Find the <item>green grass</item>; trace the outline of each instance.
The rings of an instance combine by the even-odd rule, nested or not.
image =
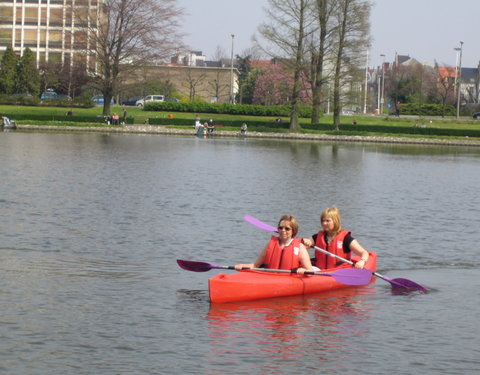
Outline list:
[[[366,125],[375,126],[385,125],[397,128],[412,128],[417,124],[424,125],[428,128],[465,130],[480,129],[480,121],[475,121],[470,118],[465,117],[458,120],[452,117],[448,118],[429,117],[423,118],[413,116],[403,117],[384,117],[367,115],[341,116],[341,125],[349,130],[316,130],[300,129],[302,133],[346,135],[426,137],[432,138],[439,137],[434,135],[416,135],[397,133],[392,134],[368,131],[361,128]],[[51,121],[26,120],[16,121],[20,124],[70,126],[99,126],[99,123],[83,123],[68,121],[59,121],[58,117],[63,117],[71,108],[48,107],[13,106],[0,105],[0,113],[6,113],[14,120],[16,114],[29,115],[42,115],[53,116]],[[213,117],[215,124],[222,124],[222,121],[234,120],[244,122],[264,121],[271,124],[275,121],[274,117],[243,116],[223,114],[205,114],[200,115],[202,123]],[[125,107],[128,112],[128,116],[137,118],[136,123],[142,124],[144,118],[167,118],[170,112],[161,112],[147,111],[134,107]],[[74,116],[102,116],[102,107],[98,106],[91,108],[72,108]],[[190,120],[193,125],[197,114],[193,113],[176,112],[172,114],[177,118]],[[288,129],[261,127],[252,127],[248,129],[265,132],[288,132]],[[332,115],[326,115],[321,118],[321,124],[331,125],[333,121]],[[122,113],[124,108],[120,106],[112,106],[111,113]],[[299,125],[310,123],[310,119],[302,118]],[[231,128],[227,126],[223,129],[238,131],[238,128]],[[289,118],[282,118],[283,122],[288,122]],[[444,137],[439,138],[459,138],[459,137]],[[352,126],[354,119],[357,124]]]

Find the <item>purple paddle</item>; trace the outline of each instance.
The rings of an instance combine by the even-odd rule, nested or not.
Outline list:
[[[320,272],[305,272],[306,275],[329,276],[334,278],[338,282],[347,285],[365,285],[369,283],[371,279],[372,273],[370,270],[364,269],[341,269],[330,273]],[[236,269],[232,266],[220,266],[202,262],[183,260],[177,259],[178,265],[183,269],[196,272],[206,272],[212,269]],[[278,273],[296,273],[296,270],[269,269],[267,268],[247,268],[251,270],[267,272]]]
[[[373,272],[373,275],[382,279],[388,282],[392,285],[392,288],[398,291],[411,291],[416,290],[427,293],[428,289],[413,281],[403,278],[399,278],[391,279],[378,273],[379,272]],[[251,216],[247,215],[243,219],[256,227],[264,230],[273,232],[277,232],[277,228],[269,225]],[[316,249],[322,252],[339,260],[347,263],[352,265],[355,264],[351,261],[329,252],[328,251],[315,246],[315,250]]]
[[[257,227],[266,231],[277,232],[278,232],[278,229],[277,228],[265,223],[254,217],[249,215],[245,215],[247,216],[244,216],[244,220]]]

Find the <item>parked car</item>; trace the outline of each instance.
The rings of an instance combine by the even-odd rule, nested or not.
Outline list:
[[[475,112],[477,113],[473,113],[472,118],[476,120],[480,119],[480,112]]]
[[[69,95],[63,94],[59,94],[56,92],[50,89],[48,89],[44,92],[43,92],[40,98],[42,100],[51,99],[55,99],[72,100],[72,99]]]
[[[179,102],[181,101],[177,98],[167,97],[166,96],[165,101],[170,102]]]
[[[165,100],[165,96],[163,95],[148,95],[143,98],[137,101],[136,104],[137,107],[142,107],[146,104],[144,103],[153,102],[164,102]]]
[[[48,89],[42,93],[40,98],[41,100],[52,99],[56,99],[58,98],[58,94],[54,91],[50,89]]]
[[[69,95],[63,94],[57,94],[56,100],[57,99],[61,99],[72,100],[72,99]]]
[[[103,94],[98,94],[100,95],[96,95],[91,98],[93,102],[95,105],[99,105],[103,106],[104,102],[104,98]],[[110,105],[114,105],[115,103],[114,99],[112,97],[110,104]]]
[[[144,98],[142,97],[138,96],[140,97],[133,97],[122,101],[121,104],[127,106],[136,106],[137,101],[138,101]]]

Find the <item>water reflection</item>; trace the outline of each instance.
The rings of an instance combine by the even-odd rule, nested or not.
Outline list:
[[[368,322],[371,318],[372,306],[369,301],[377,293],[373,285],[360,288],[350,288],[305,296],[297,296],[238,303],[212,304],[208,314],[209,344],[211,348],[208,360],[213,365],[227,366],[232,369],[241,364],[245,370],[245,362],[252,363],[252,370],[259,363],[264,363],[263,370],[280,370],[284,373],[306,366],[321,368],[332,366],[343,358],[346,351],[362,349],[356,347],[368,329]]]

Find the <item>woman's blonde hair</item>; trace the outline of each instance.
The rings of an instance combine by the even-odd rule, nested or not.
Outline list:
[[[335,235],[341,230],[341,215],[339,209],[335,207],[330,207],[323,210],[320,216],[320,221],[321,221],[325,218],[331,218],[334,224],[334,226],[333,230]]]
[[[281,222],[284,221],[290,222],[289,223],[292,229],[292,237],[295,237],[298,232],[298,227],[299,229],[298,223],[295,217],[296,216],[288,215],[283,215],[280,219],[278,223],[277,228],[279,227]]]

